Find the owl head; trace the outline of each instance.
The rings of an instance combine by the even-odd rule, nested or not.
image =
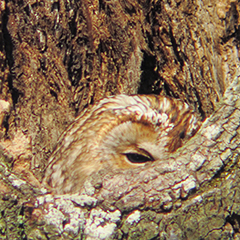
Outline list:
[[[102,99],[97,103],[80,115],[69,127],[62,136],[59,141],[55,150],[50,158],[43,183],[51,188],[57,194],[78,192],[89,175],[102,169],[109,169],[109,171],[116,169],[124,169],[135,168],[154,161],[163,161],[167,159],[171,153],[175,151],[196,132],[199,126],[199,122],[193,112],[187,104],[179,100],[174,99],[161,96],[149,95],[137,95],[131,96],[123,95],[119,95]]]

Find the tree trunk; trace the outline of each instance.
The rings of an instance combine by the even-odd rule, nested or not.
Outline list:
[[[239,40],[239,12],[240,4],[236,1],[104,1],[71,0],[47,1],[0,1],[1,18],[0,49],[0,78],[1,82],[0,101],[1,147],[0,176],[0,239],[212,239],[240,239],[239,176],[239,129],[240,115],[239,60],[238,56]],[[130,94],[157,94],[179,98],[188,103],[195,111],[202,122],[202,126],[193,138],[172,154],[168,161],[154,163],[142,168],[111,172],[104,170],[89,177],[80,193],[76,194],[58,196],[47,194],[41,183],[48,160],[60,136],[77,115],[90,105],[107,96],[121,93]]]

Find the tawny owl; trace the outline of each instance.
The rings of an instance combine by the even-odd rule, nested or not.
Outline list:
[[[183,140],[192,136],[196,131],[199,125],[197,118],[187,104],[182,101],[161,96],[149,95],[151,96],[141,95],[130,96],[124,95],[119,95],[103,99],[79,116],[74,123],[70,125],[60,139],[56,148],[49,160],[49,164],[47,168],[44,180],[44,184],[50,186],[53,191],[58,194],[79,192],[87,176],[94,172],[104,168],[115,169],[120,169],[133,168],[141,166],[147,162],[166,159],[169,154],[181,146]]]

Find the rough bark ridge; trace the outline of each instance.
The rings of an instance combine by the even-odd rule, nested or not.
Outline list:
[[[0,221],[0,239],[155,239],[237,239],[239,235],[239,177],[238,163],[239,88],[238,77],[239,5],[238,1],[141,1],[63,1],[29,1],[0,1],[1,18],[0,49],[0,94],[1,120],[2,153],[0,167],[1,174],[0,203],[1,214]],[[108,173],[103,171],[88,180],[82,192],[73,196],[58,196],[45,195],[35,177],[42,178],[46,163],[60,135],[79,112],[89,105],[108,95],[122,93],[132,94],[137,92],[163,94],[181,98],[194,107],[202,119],[207,118],[198,134],[169,159],[129,172]]]

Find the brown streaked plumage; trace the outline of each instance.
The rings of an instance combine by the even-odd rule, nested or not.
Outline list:
[[[79,192],[87,176],[94,172],[104,168],[115,169],[123,169],[141,166],[149,161],[162,160],[166,159],[170,153],[175,151],[182,143],[184,139],[188,139],[195,133],[199,126],[197,119],[187,104],[182,101],[161,96],[149,95],[135,95],[133,96],[121,95],[105,98],[80,115],[69,127],[61,137],[55,150],[50,158],[43,183],[51,187],[53,192],[58,194]]]

